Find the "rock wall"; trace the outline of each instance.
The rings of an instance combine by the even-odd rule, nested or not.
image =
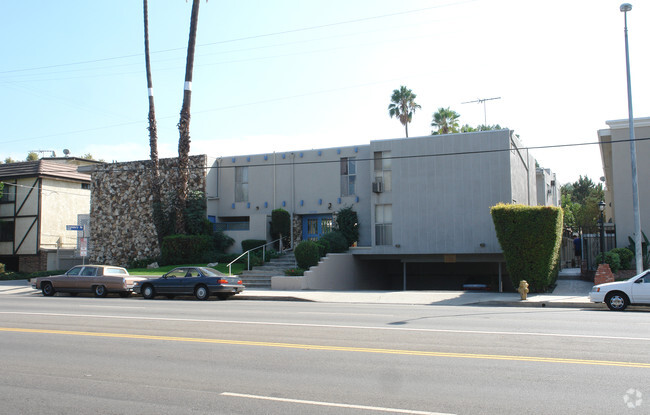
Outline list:
[[[160,254],[156,230],[153,221],[153,199],[150,182],[151,176],[151,160],[120,163],[104,164],[97,167],[91,174],[91,196],[89,261],[93,263],[126,266],[130,261],[157,258]],[[190,172],[188,190],[205,192],[207,156],[202,155],[189,157]],[[177,159],[160,159],[160,171],[163,194],[172,190],[177,178]]]

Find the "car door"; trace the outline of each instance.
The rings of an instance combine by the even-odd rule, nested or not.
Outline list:
[[[650,273],[646,273],[644,276],[636,280],[632,285],[631,292],[632,290],[632,303],[641,303],[650,304]]]
[[[94,281],[97,275],[97,267],[85,266],[79,275],[75,280],[74,287],[76,291],[83,292],[91,292]]]
[[[155,284],[155,289],[157,293],[164,294],[178,294],[182,293],[182,285],[186,270],[182,268],[178,268],[169,272],[163,276],[163,278],[158,279]]]
[[[66,292],[71,291],[76,291],[76,286],[78,278],[84,267],[82,266],[75,266],[63,275],[56,277],[52,278],[51,280],[54,288],[58,291]]]
[[[186,294],[190,295],[194,293],[194,288],[199,279],[200,274],[197,269],[193,268],[188,268],[183,276],[180,280],[181,282],[181,286],[182,294]]]

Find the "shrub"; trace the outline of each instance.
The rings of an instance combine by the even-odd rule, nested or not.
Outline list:
[[[499,204],[491,208],[491,213],[495,227],[498,240],[504,253],[507,269],[514,287],[518,287],[521,280],[527,280],[531,292],[544,292],[556,280],[559,261],[563,219],[562,208],[554,207],[515,205]]]
[[[321,238],[321,239],[316,242],[317,245],[319,250],[319,254],[321,258],[326,256],[330,251],[330,245],[328,240],[325,240]]]
[[[621,265],[620,256],[612,250],[613,251],[606,252],[604,256],[605,258],[605,263],[609,265],[612,272],[615,273],[621,269]],[[597,264],[601,264],[603,261],[603,256],[600,252],[596,257]]]
[[[211,243],[211,238],[206,235],[172,235],[164,238],[161,250],[161,263],[169,265],[172,264],[184,264],[202,262],[206,259],[206,257],[212,254]]]
[[[337,214],[336,222],[337,226],[337,230],[341,232],[345,239],[348,247],[352,246],[359,239],[358,220],[357,213],[353,211],[351,207],[345,207],[340,210]]]
[[[5,271],[5,264],[1,263],[0,264],[0,273],[4,273]]]
[[[618,255],[620,259],[620,269],[626,270],[631,268],[634,257],[634,253],[627,248],[616,248],[609,251]]]
[[[292,268],[284,271],[285,275],[288,276],[303,276],[305,270],[300,268]]]
[[[282,234],[283,244],[284,246],[288,246],[290,243],[291,224],[290,213],[283,209],[273,209],[271,217],[271,221],[270,232],[273,240],[279,239]]]
[[[261,240],[249,239],[247,240],[243,240],[241,243],[242,248],[243,252],[265,245],[268,242],[265,240]]]
[[[318,247],[316,243],[312,241],[303,241],[298,244],[294,250],[294,253],[298,267],[304,269],[308,269],[312,266],[317,265],[320,258],[319,251]]]
[[[158,258],[147,258],[135,259],[136,258],[129,260],[127,267],[128,269],[137,268],[147,268],[147,266],[155,262],[160,262],[162,261]]]
[[[319,243],[323,242],[327,242],[327,252],[339,253],[346,252],[349,246],[348,242],[342,232],[337,230],[323,234],[320,239]]]
[[[217,231],[212,234],[212,239],[213,245],[217,252],[223,253],[235,243],[235,240],[221,231]]]

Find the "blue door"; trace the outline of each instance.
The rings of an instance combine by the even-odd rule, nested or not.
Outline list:
[[[333,218],[331,214],[327,214],[325,215],[304,215],[302,221],[302,240],[306,240],[317,241],[323,234],[331,231],[333,227]]]

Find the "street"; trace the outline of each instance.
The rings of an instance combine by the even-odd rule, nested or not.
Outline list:
[[[361,414],[384,413],[429,414],[527,414],[590,413],[650,413],[650,321],[647,310],[618,313],[598,310],[467,306],[377,305],[271,301],[196,301],[189,298],[147,301],[140,298],[46,297],[26,294],[0,297],[0,394],[2,414],[46,413],[141,414],[211,413],[236,414]]]

